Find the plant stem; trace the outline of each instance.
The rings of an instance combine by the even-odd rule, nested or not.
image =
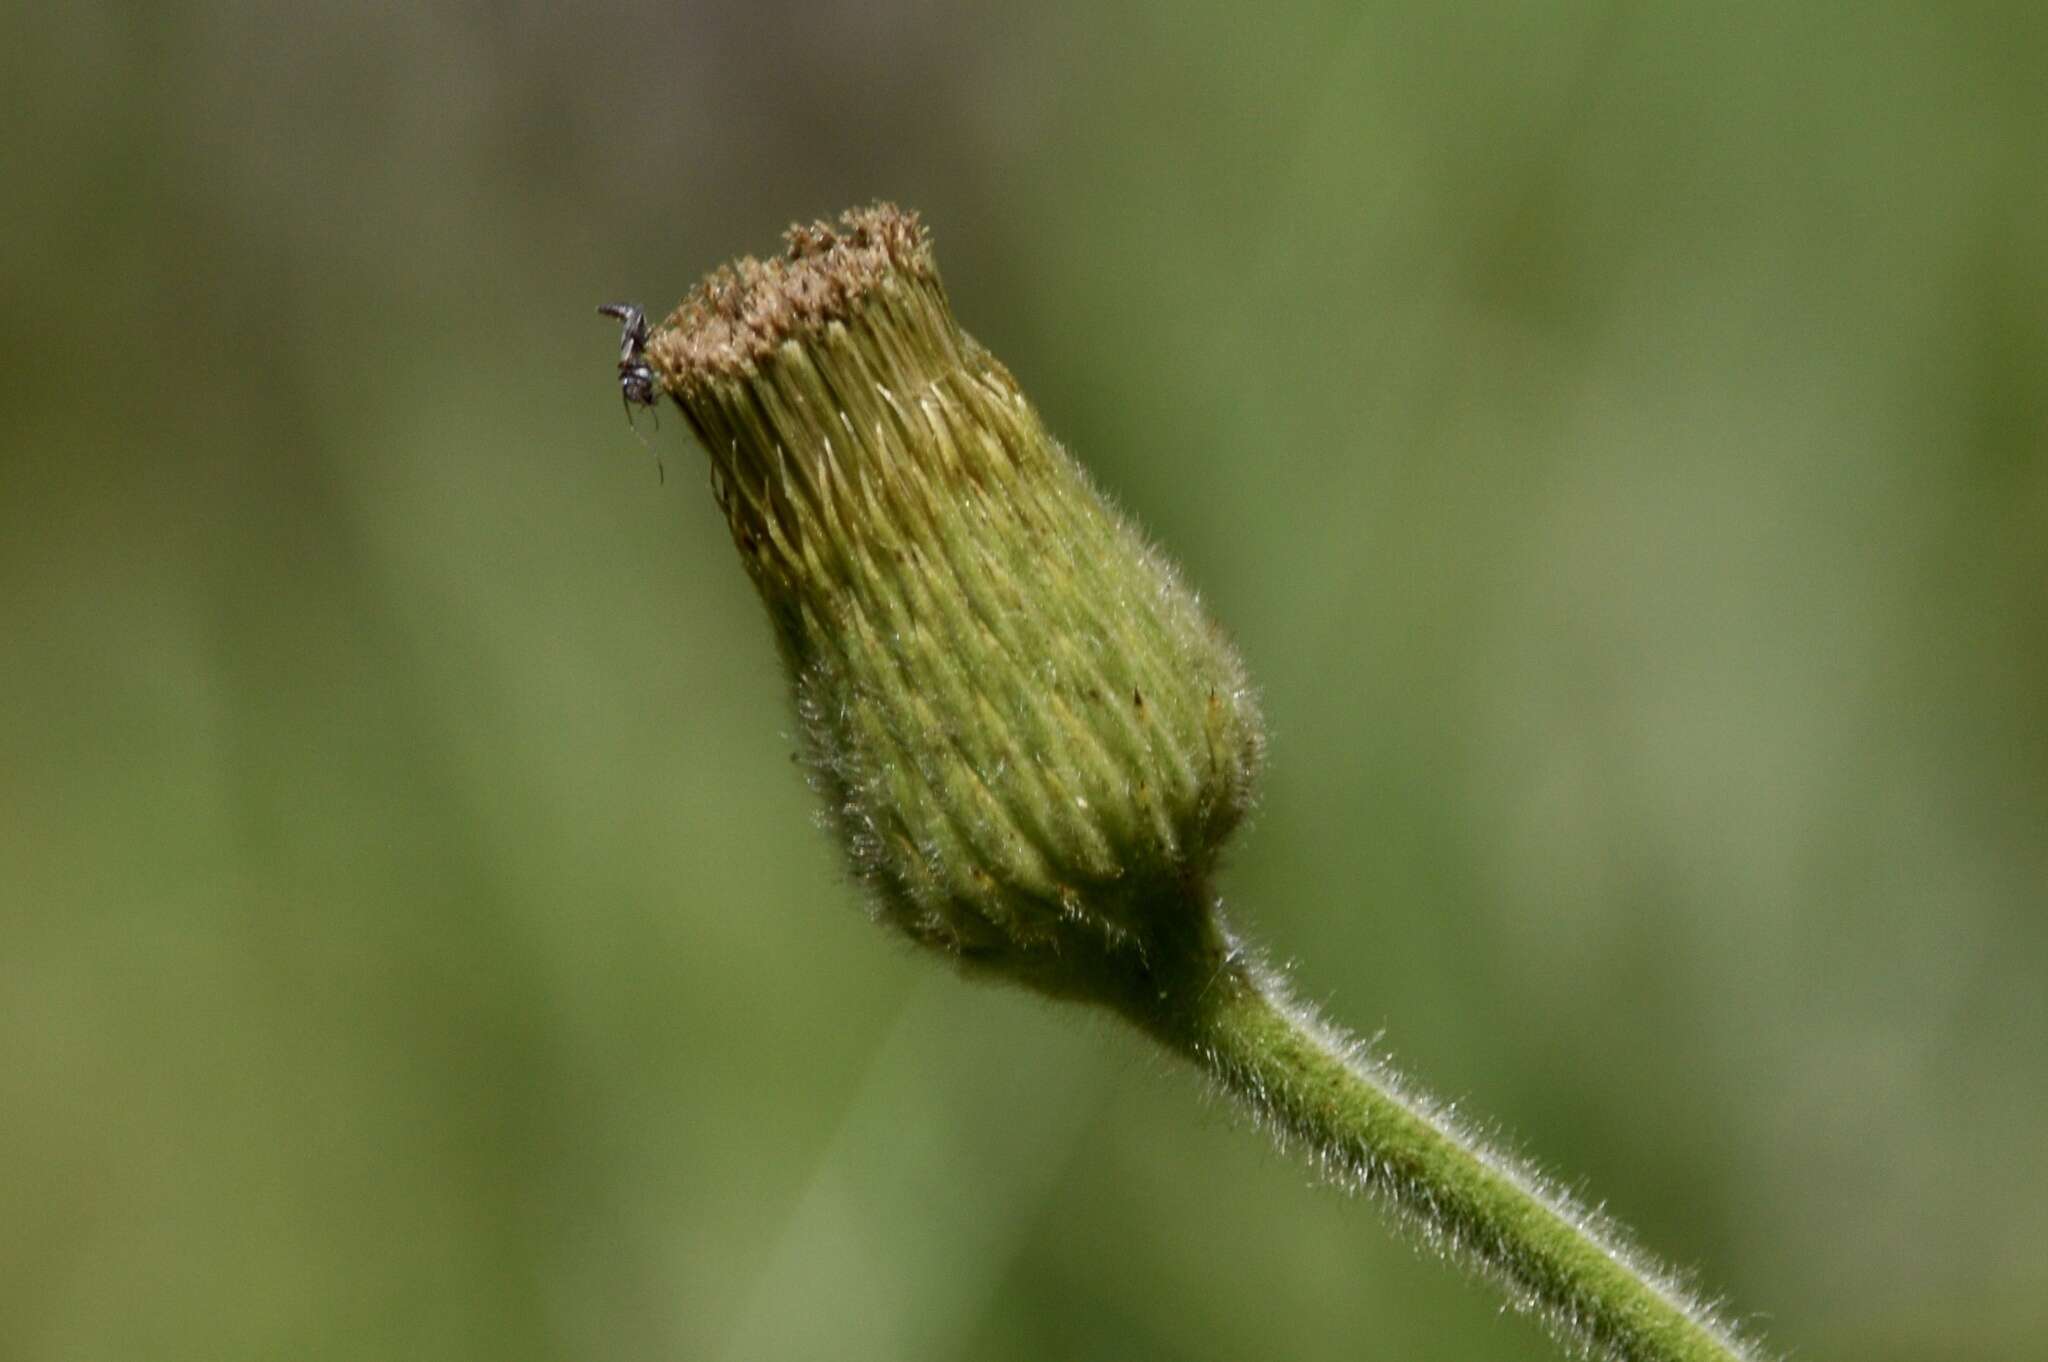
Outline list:
[[[1380,1062],[1287,999],[1278,978],[1231,948],[1206,982],[1130,1014],[1167,1047],[1190,1058],[1269,1126],[1283,1144],[1299,1147],[1333,1180],[1376,1195],[1427,1244],[1496,1280],[1516,1308],[1537,1314],[1563,1343],[1582,1355],[1633,1362],[1743,1362],[1755,1356],[1707,1307],[1627,1244],[1617,1228],[1565,1197],[1518,1163],[1485,1146]]]

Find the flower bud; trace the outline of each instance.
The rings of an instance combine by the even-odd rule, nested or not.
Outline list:
[[[1117,1003],[1158,958],[1219,941],[1207,886],[1221,846],[1250,803],[1263,740],[1242,663],[1172,567],[1112,508],[1044,427],[1007,369],[957,327],[918,217],[884,204],[790,231],[783,257],[739,260],[711,274],[647,341],[646,358],[710,454],[713,488],[745,567],[767,607],[794,690],[803,762],[879,919],[961,962],[1057,994]]]

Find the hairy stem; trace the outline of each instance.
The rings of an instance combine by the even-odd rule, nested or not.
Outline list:
[[[1618,1228],[1573,1202],[1516,1162],[1484,1145],[1380,1062],[1287,999],[1279,980],[1232,948],[1198,985],[1155,991],[1148,1003],[1125,1009],[1147,1032],[1193,1061],[1265,1123],[1282,1143],[1307,1153],[1331,1179],[1377,1196],[1428,1245],[1497,1281],[1516,1308],[1536,1313],[1567,1347],[1587,1356],[1636,1362],[1746,1362],[1755,1356],[1708,1307],[1626,1243]]]

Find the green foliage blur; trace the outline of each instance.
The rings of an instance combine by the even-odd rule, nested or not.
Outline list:
[[[1247,654],[1275,734],[1268,794],[1222,888],[1311,996],[1617,1215],[1802,1359],[2040,1358],[2048,1273],[2048,21],[2043,7],[1242,5],[254,5],[13,5],[0,59],[0,1144],[0,1355],[13,1359],[1548,1359],[1544,1338],[1282,1157],[1183,1072],[1104,1020],[954,979],[862,921],[795,772],[773,647],[678,419],[626,427],[605,300],[667,307],[721,258],[772,249],[784,224],[886,196],[924,211],[960,318],[1012,366],[1056,430],[1182,563]]]

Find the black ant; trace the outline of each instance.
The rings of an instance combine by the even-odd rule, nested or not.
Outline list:
[[[659,398],[658,378],[644,357],[649,331],[644,313],[638,306],[625,303],[610,303],[598,307],[598,313],[618,319],[622,325],[620,356],[618,370],[622,402],[632,425],[635,406],[657,409]],[[658,478],[665,483],[665,470],[657,453]],[[658,411],[655,420],[658,429]]]

